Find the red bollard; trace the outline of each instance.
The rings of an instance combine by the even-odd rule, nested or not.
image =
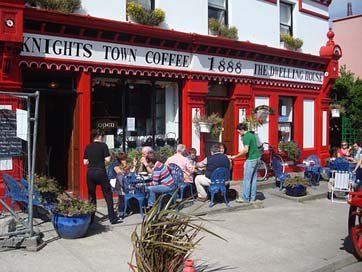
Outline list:
[[[183,271],[184,272],[195,272],[194,265],[193,266],[193,261],[191,259],[187,259],[185,263],[185,265]]]

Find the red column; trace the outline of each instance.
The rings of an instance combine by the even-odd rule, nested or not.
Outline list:
[[[79,137],[79,144],[80,168],[80,182],[80,196],[84,198],[88,196],[87,192],[86,173],[86,168],[83,164],[83,153],[86,145],[90,143],[91,117],[91,73],[83,71],[79,75],[77,85],[77,89],[78,95],[80,128]]]
[[[232,96],[231,95],[231,100],[234,100],[234,119],[233,117],[234,122],[233,127],[236,128],[239,122],[239,114],[240,110],[244,110],[247,116],[251,114],[252,104],[252,89],[249,84],[245,84],[237,83],[234,88]],[[233,172],[232,180],[238,180],[242,179],[243,175],[243,165],[246,157],[239,157],[233,161],[233,169],[232,174]],[[233,154],[237,154],[239,149],[240,144],[239,140],[239,136],[236,130],[234,129],[234,149],[229,153]]]
[[[182,138],[182,142],[188,148],[192,147],[192,108],[200,108],[200,114],[205,114],[205,99],[207,94],[208,88],[208,81],[200,80],[193,80],[189,79],[185,81],[182,92]],[[202,157],[204,156],[203,147],[203,138],[201,134],[200,139],[200,156]]]

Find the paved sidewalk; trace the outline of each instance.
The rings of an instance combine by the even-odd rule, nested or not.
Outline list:
[[[222,202],[209,209],[208,203],[197,202],[181,211],[202,215],[208,220],[205,224],[208,228],[225,238],[227,243],[202,232],[203,239],[192,255],[198,271],[319,271],[334,271],[357,262],[351,253],[351,245],[348,236],[347,224],[348,204],[334,204],[325,198],[327,190],[326,182],[322,182],[320,186],[313,188],[308,188],[309,194],[303,199],[287,198],[270,181],[263,185],[258,185],[258,198],[264,200],[253,204],[238,204],[231,200],[229,209]],[[97,219],[96,223],[91,226],[86,237],[81,239],[67,240],[58,238],[50,222],[44,223],[37,219],[37,226],[44,233],[47,244],[44,248],[37,252],[30,252],[22,250],[10,250],[0,253],[0,263],[1,271],[24,271],[51,272],[75,271],[79,272],[88,271],[129,271],[127,263],[131,260],[132,247],[130,239],[131,233],[141,221],[140,214],[134,214],[124,219],[123,223],[116,225],[110,225],[104,214],[106,210],[104,204],[100,203],[98,208]],[[234,184],[230,187],[239,191],[240,184]]]

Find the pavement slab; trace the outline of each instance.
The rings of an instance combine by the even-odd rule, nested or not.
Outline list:
[[[205,233],[199,235],[203,238],[191,255],[196,267],[196,271],[264,271],[284,271],[309,272],[336,271],[350,265],[360,265],[352,254],[352,248],[348,236],[347,223],[349,206],[345,204],[336,204],[326,199],[326,183],[322,184],[316,188],[312,188],[309,195],[319,195],[324,198],[311,198],[299,201],[283,197],[283,193],[272,186],[258,187],[258,198],[264,200],[249,204],[239,204],[231,200],[229,209],[224,203],[220,202],[209,208],[207,203],[194,202],[192,206],[186,207],[181,211],[201,215],[204,220],[203,224],[212,231],[224,237],[227,242]],[[136,213],[124,218],[123,223],[116,225],[110,225],[106,215],[106,208],[103,202],[99,201],[96,221],[90,228],[85,238],[69,240],[59,238],[53,228],[51,222],[46,222],[36,219],[34,224],[44,233],[44,240],[47,244],[44,248],[37,252],[10,249],[0,253],[0,263],[1,271],[20,272],[24,271],[51,272],[78,271],[129,271],[128,264],[131,259],[132,251],[131,234],[142,220],[140,214]],[[233,183],[231,188],[240,192],[240,183]]]

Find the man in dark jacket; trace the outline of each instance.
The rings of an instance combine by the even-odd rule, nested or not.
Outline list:
[[[87,165],[87,178],[88,194],[89,202],[96,204],[96,186],[99,185],[101,186],[103,194],[107,204],[108,212],[108,216],[111,224],[115,224],[120,222],[115,213],[113,207],[113,199],[111,187],[108,178],[105,167],[105,161],[110,162],[111,159],[108,147],[103,141],[103,133],[97,130],[93,130],[92,133],[93,142],[87,145],[85,149],[83,158],[84,160],[84,164]],[[94,213],[92,216],[92,223],[94,218]]]
[[[195,179],[195,183],[198,194],[197,200],[204,202],[207,200],[207,193],[204,186],[209,186],[211,183],[211,178],[212,172],[216,169],[220,167],[224,167],[230,169],[230,161],[228,157],[220,151],[220,144],[215,144],[210,148],[211,155],[206,157],[204,160],[196,164],[196,168],[202,168],[206,167],[205,175],[197,175]]]

